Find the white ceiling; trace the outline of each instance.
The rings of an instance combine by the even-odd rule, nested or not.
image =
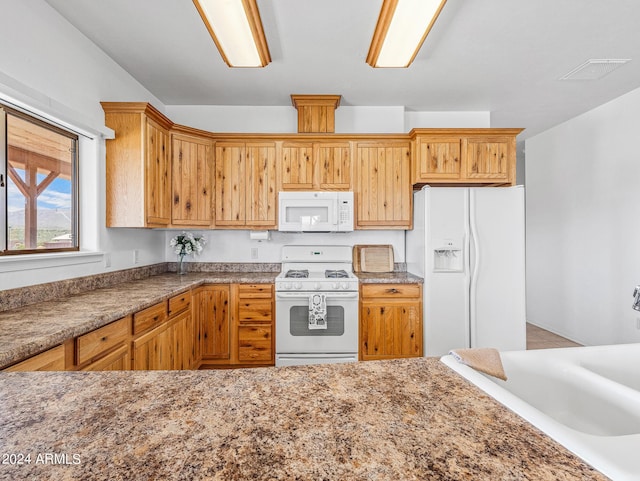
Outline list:
[[[449,0],[413,64],[407,69],[372,69],[365,61],[382,0],[257,0],[273,62],[263,69],[231,69],[224,64],[191,0],[46,0],[166,105],[291,105],[290,94],[342,94],[342,106],[402,106],[415,111],[490,111],[492,127],[523,127],[527,129],[519,138],[524,139],[640,86],[640,3],[636,0]],[[629,58],[633,61],[597,81],[558,81],[560,77],[589,58]]]

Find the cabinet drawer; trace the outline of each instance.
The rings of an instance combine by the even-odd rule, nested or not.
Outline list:
[[[191,291],[187,291],[180,294],[170,298],[168,304],[168,314],[170,317],[175,315],[189,308],[191,304]]]
[[[238,358],[239,362],[271,362],[273,354],[272,347],[272,330],[271,326],[261,325],[249,325],[247,326],[240,326],[238,332]]]
[[[3,370],[7,372],[22,371],[65,371],[65,350],[63,344],[54,348],[50,349]]]
[[[167,319],[167,302],[162,302],[134,314],[133,319],[133,334],[136,335],[161,324]]]
[[[81,336],[76,339],[76,363],[79,365],[98,357],[104,353],[129,340],[131,325],[131,316],[126,317],[111,323],[103,327]]]
[[[239,299],[238,314],[239,321],[270,321],[273,319],[272,306],[272,299],[258,300],[253,299],[244,301],[246,300]]]
[[[362,298],[369,298],[384,297],[391,298],[419,298],[421,293],[421,286],[418,284],[366,284],[362,286]]]
[[[240,298],[272,298],[272,292],[273,284],[238,284],[238,294]]]

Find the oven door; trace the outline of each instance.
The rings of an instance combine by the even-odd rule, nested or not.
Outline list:
[[[313,292],[276,292],[276,354],[346,353],[357,354],[358,348],[358,292],[326,292],[327,318],[327,329],[309,329],[309,295]]]

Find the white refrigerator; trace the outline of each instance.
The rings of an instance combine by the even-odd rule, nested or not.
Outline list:
[[[475,347],[492,347],[501,350],[526,350],[525,294],[525,247],[524,190],[523,186],[490,188],[434,187],[427,186],[414,194],[414,229],[406,232],[406,260],[408,270],[424,277],[424,356],[441,356],[456,348]]]

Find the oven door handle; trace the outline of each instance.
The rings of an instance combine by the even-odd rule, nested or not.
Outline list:
[[[331,292],[329,293],[325,292],[327,300],[336,299],[358,299],[358,292]],[[315,292],[302,293],[298,292],[276,292],[276,298],[283,299],[291,299],[293,298],[306,299]]]

